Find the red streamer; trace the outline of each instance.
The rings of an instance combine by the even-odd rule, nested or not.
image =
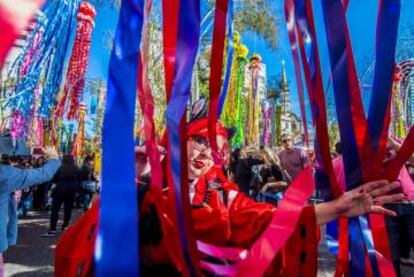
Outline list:
[[[162,12],[163,24],[163,47],[164,61],[165,77],[166,97],[168,105],[171,96],[175,72],[175,68],[178,24],[180,0],[163,0],[162,3],[163,14]],[[179,238],[178,224],[174,224],[174,229],[170,230],[172,235],[168,247],[174,251],[173,261],[178,271],[184,276],[189,276],[189,270],[185,265],[185,261],[183,251],[176,251],[182,248]],[[177,215],[175,199],[175,191],[172,174],[171,167],[167,166],[167,170],[168,198],[169,217],[173,222],[177,222]],[[186,127],[185,117],[183,117],[180,127],[180,135],[182,143],[185,147],[181,148],[182,166],[181,170],[184,176],[187,176],[186,150],[186,142],[187,138],[185,137]],[[182,187],[182,196],[181,194],[185,217],[191,220],[191,208],[188,197],[189,193],[187,184]],[[188,240],[190,244],[191,258],[194,259],[198,256],[195,243],[195,239],[192,231],[192,227],[187,219],[186,226]],[[170,158],[171,149],[168,140],[168,134],[167,131],[165,135],[167,151],[166,164],[171,165]],[[193,264],[196,264],[193,259]]]
[[[93,6],[87,2],[81,2],[78,13],[77,18],[78,23],[77,30],[71,56],[69,62],[69,66],[62,96],[56,108],[55,117],[63,117],[64,111],[68,96],[70,98],[69,109],[67,117],[70,120],[75,118],[79,106],[79,102],[82,96],[85,83],[85,79],[88,63],[91,41],[91,37],[94,24],[94,17],[96,16],[96,12]]]
[[[212,47],[211,56],[210,77],[209,88],[210,92],[208,122],[209,138],[215,163],[219,163],[223,160],[218,156],[217,143],[216,136],[217,138],[216,128],[218,117],[220,95],[222,83],[222,76],[224,56],[224,50],[226,27],[226,20],[228,9],[228,0],[217,0],[216,5],[215,12],[214,29]]]

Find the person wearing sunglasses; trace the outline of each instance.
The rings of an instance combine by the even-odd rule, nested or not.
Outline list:
[[[288,176],[292,182],[302,169],[304,169],[309,162],[309,159],[306,151],[300,148],[293,145],[292,139],[290,134],[286,133],[282,135],[282,144],[283,148],[278,154],[280,160],[282,164],[282,166],[289,176]]]

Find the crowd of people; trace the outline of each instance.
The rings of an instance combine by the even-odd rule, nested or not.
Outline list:
[[[62,231],[66,230],[70,223],[73,206],[81,207],[85,212],[89,209],[91,201],[95,194],[99,192],[98,180],[94,172],[94,160],[92,156],[85,157],[81,167],[77,165],[73,156],[64,154],[60,159],[54,149],[45,149],[42,155],[21,156],[17,155],[13,156],[1,155],[0,174],[1,183],[0,190],[0,276],[3,276],[3,265],[2,254],[10,245],[15,245],[17,241],[18,217],[30,217],[30,211],[39,211],[50,210],[50,230],[42,236],[47,237],[55,236],[59,214],[62,204],[64,204],[64,219],[61,227]]]

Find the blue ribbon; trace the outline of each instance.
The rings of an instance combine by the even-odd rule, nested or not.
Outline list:
[[[376,50],[376,56],[375,71],[371,99],[369,108],[368,127],[371,137],[371,142],[373,150],[378,150],[381,137],[384,127],[389,127],[384,125],[384,120],[390,98],[392,88],[397,38],[401,4],[401,0],[382,0],[380,8],[379,17],[377,25]]]
[[[227,66],[225,76],[221,93],[220,97],[219,108],[219,113],[218,115],[219,119],[222,113],[228,90],[231,73],[232,64],[234,51],[233,44],[233,0],[228,0],[228,19],[227,17],[228,23],[228,41],[227,62]]]
[[[345,16],[341,1],[329,1],[323,0],[323,7],[328,40],[332,72],[338,119],[341,133],[341,146],[344,151],[343,159],[347,178],[347,188],[351,189],[361,183],[362,177],[352,120],[352,113],[348,83],[347,64],[345,44]],[[399,0],[389,0],[382,2],[378,24],[377,51],[377,60],[374,83],[373,93],[371,100],[369,123],[369,128],[374,149],[378,148],[384,126],[384,119],[391,91],[395,53],[396,37],[398,28],[399,8]],[[372,267],[374,276],[380,276],[377,259],[376,260],[372,236],[366,217],[359,217],[358,221],[354,219],[350,220],[351,276],[358,276],[365,275],[364,255],[366,246]],[[366,245],[360,242],[362,237]]]
[[[187,147],[181,144],[180,129],[180,123],[185,113],[186,109],[191,93],[191,86],[192,74],[199,43],[200,29],[200,0],[182,0],[180,3],[178,24],[177,37],[177,44],[175,72],[171,98],[166,110],[166,119],[170,145],[171,157],[170,161],[171,165],[174,185],[178,227],[181,245],[183,249],[185,262],[188,266],[191,276],[196,276],[196,271],[195,267],[192,263],[187,236],[186,234],[185,221],[183,214],[183,204],[181,200],[182,194],[181,186],[182,182],[182,175],[181,166],[182,162],[181,153],[181,147]]]
[[[358,277],[361,276],[366,276],[365,271],[365,247],[362,232],[360,227],[358,218],[349,218],[349,248],[351,256],[350,261],[350,276]]]
[[[338,0],[327,1],[323,0],[322,3],[330,60],[337,116],[340,129],[341,147],[343,150],[343,157],[347,188],[349,190],[361,184],[362,180],[362,171],[355,134],[352,116],[350,88],[349,86],[350,82],[348,73],[349,61],[347,58],[346,33],[346,21],[342,1]],[[351,219],[349,223],[351,262],[351,269],[350,270],[351,276],[365,276],[365,248],[364,241],[372,241],[371,233],[369,229],[368,225],[360,225],[358,219]],[[378,266],[375,255],[375,250],[372,244],[366,244],[371,263],[373,267],[374,276],[379,276]]]
[[[139,276],[138,233],[138,216],[137,193],[135,182],[135,166],[133,133],[137,85],[139,49],[141,40],[141,34],[143,23],[143,10],[144,0],[126,0],[122,3],[113,50],[111,55],[107,89],[107,100],[104,118],[103,133],[102,187],[99,229],[95,250],[96,270],[96,276]]]

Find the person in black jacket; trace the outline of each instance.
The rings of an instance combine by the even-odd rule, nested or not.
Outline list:
[[[56,230],[59,212],[63,202],[64,205],[64,221],[62,227],[63,231],[68,227],[71,217],[74,199],[76,192],[79,191],[81,179],[80,170],[75,163],[74,157],[70,155],[64,155],[62,159],[62,164],[54,176],[52,182],[55,186],[52,192],[52,207],[50,221],[50,230],[42,236],[56,236]]]
[[[89,157],[85,157],[82,168],[81,169],[81,191],[83,206],[84,211],[87,211],[89,209],[90,203],[93,197],[93,196],[97,191],[97,186],[96,184],[98,180],[97,179],[94,173],[94,161],[92,156],[87,156]]]
[[[247,154],[245,149],[241,149],[239,153],[239,157],[235,167],[234,181],[239,187],[240,191],[249,196],[254,197],[252,192],[253,190],[252,185],[254,177],[254,173],[252,169],[256,166],[263,164],[263,160],[256,157],[249,157]]]

